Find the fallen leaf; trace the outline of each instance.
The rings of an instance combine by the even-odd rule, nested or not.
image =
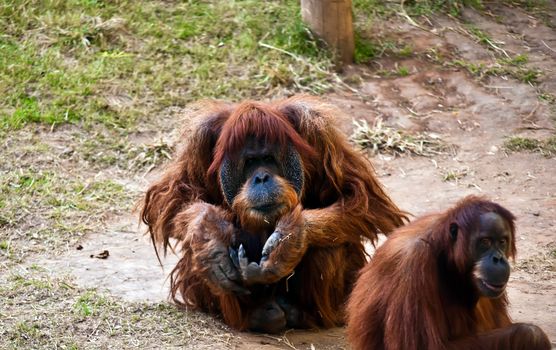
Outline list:
[[[100,253],[95,255],[94,254],[90,255],[91,258],[106,259],[109,257],[109,251],[107,250],[105,250]]]

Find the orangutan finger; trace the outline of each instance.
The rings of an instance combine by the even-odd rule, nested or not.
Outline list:
[[[269,256],[272,252],[278,245],[279,244],[282,237],[281,233],[277,232],[279,231],[274,231],[266,241],[263,247],[262,252],[261,263],[267,260]]]

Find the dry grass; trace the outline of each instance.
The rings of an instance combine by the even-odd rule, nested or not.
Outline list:
[[[556,155],[556,136],[554,136],[544,140],[539,140],[531,138],[522,137],[514,136],[509,138],[505,141],[504,146],[507,150],[515,152],[532,152],[539,153],[546,157],[551,157]]]
[[[463,178],[467,176],[469,172],[469,168],[467,167],[462,167],[464,168],[460,168],[446,169],[443,175],[443,181],[448,182],[452,182],[452,181],[457,183]]]
[[[183,348],[198,349],[199,343],[207,348],[228,348],[237,341],[229,329],[218,321],[206,315],[192,312],[184,313],[169,304],[137,303],[124,302],[116,298],[92,290],[81,289],[70,278],[59,275],[55,277],[35,264],[26,269],[19,269],[11,274],[0,274],[0,341],[0,349],[70,349],[175,348]]]
[[[553,280],[556,276],[556,243],[549,243],[543,251],[536,255],[526,259],[518,259],[515,269],[519,271],[523,271],[534,277],[538,280]]]
[[[367,121],[363,120],[353,122],[355,126],[352,134],[350,138],[353,143],[364,149],[368,150],[373,154],[387,154],[397,156],[406,154],[429,157],[445,154],[449,151],[450,147],[441,140],[438,136],[427,133],[411,135],[399,130],[385,126],[381,118],[377,118],[373,124],[369,125]]]
[[[133,155],[129,162],[129,169],[142,170],[148,172],[158,165],[170,159],[174,151],[174,147],[161,139],[158,142],[136,146],[130,149],[130,153]]]

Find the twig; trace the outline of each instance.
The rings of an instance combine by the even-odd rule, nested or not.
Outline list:
[[[424,31],[431,33],[435,35],[439,35],[438,34],[433,32],[433,31],[427,29],[415,22],[407,13],[404,7],[404,4],[405,0],[402,0],[400,4],[401,11],[399,14],[403,17],[412,25]]]
[[[407,107],[406,108],[411,114],[416,116],[419,117],[423,116],[423,115],[416,112],[411,109],[412,108]]]
[[[91,338],[97,331],[102,323],[102,321],[100,321],[100,323],[99,321],[93,330],[87,337],[87,338]]]
[[[285,332],[283,336],[284,340],[284,343],[293,349],[297,349],[296,348],[293,344],[289,339],[288,337],[287,339],[287,333],[291,330],[289,330]]]
[[[551,47],[546,44],[544,40],[541,40],[541,43],[545,46],[550,50],[551,50],[551,51],[556,53],[556,50],[552,49]]]
[[[337,82],[352,92],[358,94],[360,94],[360,91],[350,86],[343,81],[341,79],[335,72],[333,75],[333,76]]]
[[[501,48],[494,44],[490,39],[485,37],[486,38],[482,38],[490,47],[497,51],[502,52],[508,59],[512,59],[511,58],[504,49]],[[451,30],[458,31],[477,41],[479,41],[478,40],[477,36],[471,33],[465,29],[460,26],[456,27],[458,28],[450,28],[453,29]]]
[[[490,39],[486,38],[484,38],[487,43],[493,48],[501,52],[509,59],[511,59],[511,58],[504,49],[501,48],[495,45]]]
[[[539,102],[537,102],[535,106],[531,111],[524,119],[525,120],[527,120],[533,116],[539,106]]]
[[[555,131],[556,129],[548,127],[544,127],[536,125],[537,124],[532,123],[532,125],[528,126],[524,126],[519,128],[519,130],[544,130]]]
[[[288,339],[284,337],[282,338],[276,337],[266,334],[262,334],[261,336],[271,339],[272,339],[280,343],[282,343],[291,348],[292,349],[297,350],[297,349]]]
[[[270,45],[260,41],[258,44],[259,46],[274,50],[287,55],[295,59],[296,60],[312,67],[321,73],[330,74],[330,72],[323,69],[316,65],[310,63],[306,60],[299,56],[293,53],[283,49]],[[352,87],[347,84],[335,73],[330,75],[336,80],[336,82],[349,90],[354,93],[359,94],[359,90]]]
[[[287,55],[295,59],[296,60],[315,68],[318,71],[322,73],[328,74],[329,72],[326,71],[316,65],[311,64],[306,60],[301,57],[296,55],[293,53],[288,51],[259,41],[258,45],[266,48],[274,50]]]
[[[512,89],[515,87],[507,86],[497,86],[487,85],[483,85],[483,87],[493,89]]]
[[[277,51],[288,55],[299,61],[304,61],[305,63],[305,60],[298,56],[290,52],[285,50],[268,44],[261,42],[259,42],[258,45],[269,49],[275,50]]]

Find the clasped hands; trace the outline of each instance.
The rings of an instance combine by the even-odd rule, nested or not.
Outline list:
[[[253,261],[249,262],[245,247],[241,243],[237,249],[232,246],[227,246],[221,242],[215,242],[215,249],[209,262],[212,282],[220,286],[223,290],[240,295],[247,295],[251,293],[247,287],[258,284],[270,284],[275,283],[292,272],[303,256],[307,247],[304,226],[304,220],[300,204],[278,220],[274,231],[267,239],[262,249],[260,262]]]

